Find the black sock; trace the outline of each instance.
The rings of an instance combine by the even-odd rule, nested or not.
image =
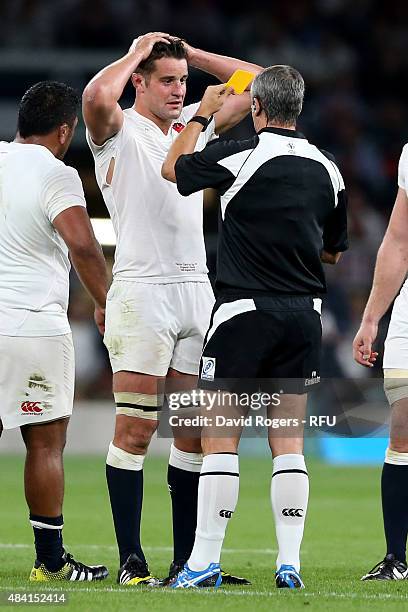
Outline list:
[[[146,561],[140,542],[140,527],[143,497],[143,470],[129,470],[121,469],[106,465],[106,475],[114,524],[120,557],[120,565],[123,565],[131,553],[136,553],[142,561]]]
[[[398,560],[406,562],[406,545],[408,530],[408,465],[397,465],[384,463],[381,482],[384,526],[387,548],[387,554],[393,553]]]
[[[30,521],[32,525],[34,533],[36,555],[37,561],[43,564],[50,571],[57,571],[64,566],[63,554],[64,553],[62,536],[63,516],[55,517],[46,517],[35,515],[30,513]]]
[[[188,560],[194,544],[197,519],[198,488],[200,473],[180,469],[169,464],[168,469],[168,482],[172,503],[173,536],[174,550],[174,560]]]

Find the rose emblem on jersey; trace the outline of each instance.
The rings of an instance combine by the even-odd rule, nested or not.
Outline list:
[[[172,127],[176,132],[180,133],[185,127],[185,125],[179,122],[174,122],[176,123],[173,123]]]

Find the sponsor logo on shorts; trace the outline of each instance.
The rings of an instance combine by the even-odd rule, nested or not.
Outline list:
[[[224,518],[230,519],[234,511],[223,509],[221,511],[220,509],[219,516],[220,516]]]
[[[309,386],[320,383],[321,378],[318,376],[316,371],[313,371],[311,374],[311,378],[306,378],[305,381],[305,386]]]
[[[285,508],[281,511],[283,516],[292,517],[303,517],[303,509],[299,508]]]
[[[216,358],[208,357],[203,357],[202,362],[201,379],[208,380],[214,380],[215,372]]]
[[[39,415],[43,413],[43,407],[41,406],[41,402],[23,401],[21,404],[21,413],[26,414]]]

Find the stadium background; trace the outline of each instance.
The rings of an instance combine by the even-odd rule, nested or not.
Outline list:
[[[81,90],[99,69],[125,53],[134,38],[149,31],[165,31],[183,37],[194,46],[268,65],[285,62],[298,68],[305,77],[307,92],[299,127],[313,143],[334,153],[345,179],[349,197],[349,221],[350,249],[335,268],[326,267],[329,291],[323,311],[325,375],[354,381],[382,375],[380,367],[368,372],[352,362],[351,345],[370,288],[375,258],[395,197],[398,158],[403,144],[408,140],[408,115],[405,97],[405,82],[408,60],[408,3],[404,0],[293,0],[257,1],[255,6],[238,8],[236,2],[209,0],[38,0],[3,0],[0,4],[0,139],[12,139],[15,133],[17,101],[29,86],[42,79],[60,79]],[[69,486],[74,487],[78,476],[88,492],[94,468],[99,470],[96,480],[103,489],[103,457],[113,426],[110,368],[106,353],[92,320],[92,304],[73,274],[69,313],[76,347],[77,370],[76,387],[76,415],[72,422],[67,453],[95,453],[97,457],[84,464],[80,458],[68,459]],[[379,469],[355,472],[353,478],[362,478],[368,490],[361,491],[356,481],[345,479],[331,497],[339,512],[353,504],[350,495],[361,495],[368,528],[378,549],[381,538],[377,484]],[[21,461],[11,454],[23,450],[17,432],[6,432],[0,442],[0,485],[10,487],[10,507],[0,506],[0,524],[14,516],[13,499],[21,500]],[[91,217],[103,218],[108,216],[95,181],[91,154],[85,143],[82,119],[66,162],[77,168],[83,181]],[[384,439],[363,445],[352,440],[343,457],[349,462],[371,459],[380,463]],[[212,274],[216,244],[216,207],[205,209],[205,232],[210,268]],[[192,69],[188,85],[187,102],[197,101],[212,78]],[[268,466],[266,445],[257,439],[243,442],[244,453],[259,455],[259,466]],[[334,459],[321,441],[313,439],[306,444],[311,455],[321,459]],[[233,136],[245,137],[253,131],[249,118],[233,131]],[[133,90],[128,86],[121,101],[123,107],[133,104]],[[20,532],[5,541],[30,541],[26,527]],[[319,462],[323,484],[331,478]],[[111,265],[113,247],[105,247],[105,254]],[[161,442],[154,449],[165,452],[169,442]],[[388,321],[385,317],[379,337],[384,338]],[[166,496],[164,479],[160,495]],[[75,514],[75,502],[67,508]],[[109,542],[114,542],[109,524]]]
[[[324,339],[324,376],[355,378],[380,375],[380,368],[370,372],[356,365],[351,358],[351,342],[357,328],[371,282],[376,253],[395,197],[397,165],[402,145],[408,140],[407,108],[404,98],[404,83],[408,59],[404,50],[408,37],[408,4],[402,0],[387,3],[371,0],[302,0],[258,2],[255,10],[239,8],[230,0],[218,3],[212,0],[99,0],[96,11],[93,0],[11,0],[0,3],[0,138],[9,139],[14,137],[17,101],[30,85],[42,79],[57,79],[65,81],[81,90],[99,69],[125,53],[134,37],[152,30],[162,30],[183,37],[193,45],[215,52],[244,58],[265,66],[277,63],[291,63],[304,75],[307,88],[305,107],[299,122],[300,128],[313,143],[334,153],[344,176],[349,196],[350,249],[336,267],[325,266],[329,287],[323,315]],[[92,304],[73,273],[70,310],[77,360],[76,395],[78,400],[111,400],[111,377],[107,356],[92,320]],[[92,158],[84,137],[84,126],[82,120],[66,161],[78,169],[84,184],[90,216],[102,218],[108,215],[95,181]],[[217,221],[216,205],[205,209],[205,231],[210,270],[214,269]],[[187,102],[197,101],[212,78],[192,69],[188,85]],[[249,118],[233,131],[233,136],[245,137],[253,131]],[[125,90],[121,103],[124,107],[133,104],[133,87]],[[105,246],[105,256],[111,262],[114,248]],[[379,335],[382,339],[388,322],[385,317]]]

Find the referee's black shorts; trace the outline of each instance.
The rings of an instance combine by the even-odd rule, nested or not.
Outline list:
[[[214,306],[200,364],[199,377],[199,388],[206,389],[237,391],[250,391],[258,388],[287,393],[305,393],[312,389],[320,380],[321,326],[321,299],[308,296],[241,297],[235,295],[219,297]]]

